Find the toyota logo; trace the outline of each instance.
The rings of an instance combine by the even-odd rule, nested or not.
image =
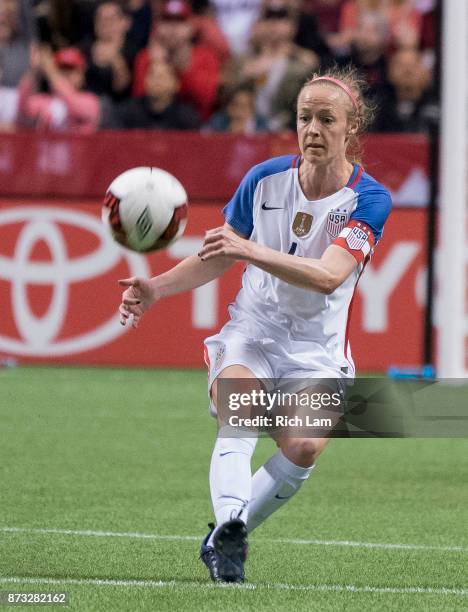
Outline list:
[[[11,310],[18,334],[18,339],[0,334],[0,351],[17,355],[44,357],[69,355],[94,349],[107,343],[127,331],[119,324],[116,309],[106,321],[73,337],[59,338],[70,303],[70,290],[74,283],[89,281],[109,271],[124,258],[132,276],[149,276],[149,267],[143,256],[125,250],[114,243],[97,217],[80,211],[48,206],[19,206],[9,209],[0,210],[0,227],[22,224],[15,243],[14,252],[11,257],[0,254],[0,281],[8,281],[11,285]],[[92,234],[98,245],[93,252],[70,258],[63,230],[67,226],[71,226],[73,230]],[[40,317],[32,311],[28,288],[41,285],[53,288],[47,309]],[[37,261],[32,258],[33,250],[40,243],[46,243],[51,259],[47,261]],[[100,298],[94,294],[89,296],[89,310],[93,311],[93,301]],[[86,321],[87,313],[83,311],[83,317]]]

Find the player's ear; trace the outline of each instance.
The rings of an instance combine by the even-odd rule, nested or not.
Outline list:
[[[359,125],[357,121],[353,120],[349,122],[346,132],[345,142],[348,143],[358,132]]]
[[[359,125],[357,121],[355,120],[351,120],[353,121],[350,121],[348,126],[347,133],[348,136],[353,136],[357,134],[359,127]]]

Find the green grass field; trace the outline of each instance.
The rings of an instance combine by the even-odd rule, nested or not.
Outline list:
[[[0,369],[0,591],[67,591],[70,596],[69,610],[119,611],[158,610],[468,610],[467,441],[463,439],[429,439],[333,440],[322,456],[317,469],[300,494],[253,534],[246,569],[248,581],[244,586],[213,586],[198,558],[199,542],[212,518],[207,476],[216,425],[207,413],[206,372],[54,368]],[[254,460],[254,469],[274,451],[273,443],[261,439]]]

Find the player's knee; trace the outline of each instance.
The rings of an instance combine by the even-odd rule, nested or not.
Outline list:
[[[295,464],[302,467],[308,467],[313,465],[320,451],[318,446],[313,438],[284,438],[279,445],[284,455]]]

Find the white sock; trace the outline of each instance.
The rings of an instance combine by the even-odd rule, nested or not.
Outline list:
[[[251,458],[257,442],[257,438],[218,437],[216,441],[212,456],[210,470],[210,487],[213,507],[217,526],[238,517],[247,523],[248,505],[250,501],[252,477],[251,470]],[[214,533],[208,543],[210,544]]]
[[[252,495],[249,507],[249,512],[247,526],[249,533],[296,494],[314,468],[315,464],[306,468],[298,466],[285,457],[281,450],[274,454],[254,475],[252,479]]]

